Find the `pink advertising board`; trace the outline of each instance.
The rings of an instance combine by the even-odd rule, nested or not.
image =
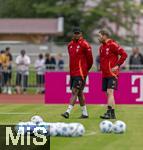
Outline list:
[[[143,104],[143,74],[142,72],[138,73],[126,72],[124,73],[120,73],[119,79],[118,82],[118,89],[115,93],[116,104]],[[70,84],[70,78],[69,73],[65,72],[47,72],[45,75],[46,84],[45,86],[46,90],[45,99],[45,103],[50,104],[62,104],[69,103],[70,95],[71,97]],[[102,87],[102,77],[101,73],[95,73],[91,72],[88,76],[86,83],[86,85],[84,91],[86,99],[86,103],[89,104],[106,104],[106,100],[105,93],[101,91]]]

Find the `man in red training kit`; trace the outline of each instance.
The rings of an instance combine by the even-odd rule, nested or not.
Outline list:
[[[84,85],[85,87],[86,78],[91,67],[92,67],[93,61],[92,51],[91,47],[88,42],[84,39],[83,39],[81,30],[79,30],[81,29],[77,27],[73,29],[73,38],[69,44],[68,45],[69,60],[70,74],[70,87],[72,91],[72,94],[68,108],[65,113],[61,114],[64,118],[69,118],[69,115],[74,106],[75,103],[78,97],[82,112],[82,114],[80,118],[88,118],[87,108],[86,107],[85,102],[85,98],[83,93]]]
[[[127,55],[124,49],[118,44],[114,41],[115,40],[110,39],[110,36],[107,30],[101,30],[98,34],[101,45],[99,49],[100,59],[100,68],[102,72],[102,78],[103,76],[102,83],[102,90],[106,92],[107,98],[107,112],[102,116],[100,116],[100,118],[105,119],[116,119],[115,112],[115,107],[114,109],[115,104],[114,95],[114,89],[117,90],[117,85],[119,70],[120,66],[123,64],[127,57]]]

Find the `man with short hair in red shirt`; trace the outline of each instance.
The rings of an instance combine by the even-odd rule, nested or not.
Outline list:
[[[115,40],[110,39],[110,35],[108,31],[104,30],[100,30],[98,34],[99,38],[99,43],[100,41],[101,45],[99,49],[100,59],[100,68],[102,72],[102,78],[103,76],[102,83],[102,90],[106,92],[107,98],[107,112],[102,116],[100,116],[100,118],[105,119],[116,119],[114,107],[115,107],[114,92],[114,90],[117,90],[117,85],[119,70],[120,66],[123,64],[127,57],[127,55],[124,49],[118,44],[114,41]]]
[[[83,93],[84,85],[85,87],[86,78],[90,69],[92,66],[93,62],[92,51],[91,47],[88,42],[84,39],[83,39],[81,30],[79,30],[81,29],[77,27],[73,29],[73,38],[69,44],[68,45],[69,60],[70,76],[70,87],[72,91],[72,94],[68,108],[65,113],[61,114],[64,118],[69,118],[69,115],[74,106],[75,103],[78,97],[82,112],[82,114],[80,118],[88,118],[87,108],[86,107],[85,102],[85,98]]]

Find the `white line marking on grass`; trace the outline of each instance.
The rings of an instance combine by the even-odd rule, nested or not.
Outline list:
[[[87,132],[83,135],[86,136],[91,136],[97,134],[95,131],[88,131],[90,130],[86,131]]]
[[[18,124],[18,122],[14,123],[7,123],[9,122],[5,123],[2,122],[2,124],[0,121],[0,125],[14,125]]]
[[[0,112],[0,115],[28,115],[33,113],[18,112]]]

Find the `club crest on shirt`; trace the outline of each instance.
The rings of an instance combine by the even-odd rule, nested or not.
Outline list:
[[[78,45],[77,48],[78,50],[80,47],[80,45]]]
[[[77,53],[79,50],[80,46],[78,44],[76,51]]]

